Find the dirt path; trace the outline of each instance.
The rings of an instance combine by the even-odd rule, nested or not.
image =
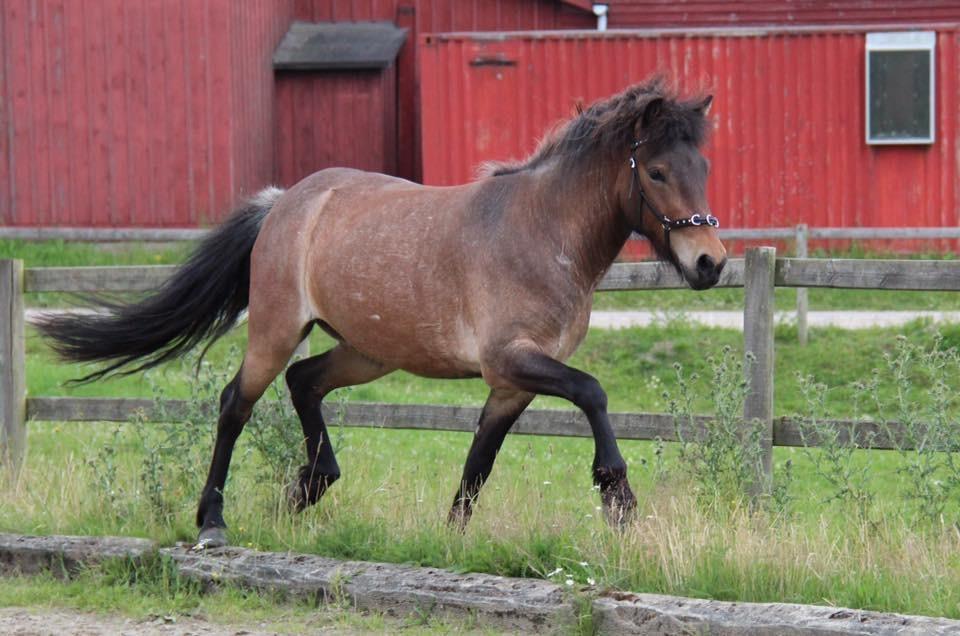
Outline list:
[[[706,326],[743,330],[743,311],[701,310],[694,311],[672,310],[657,311],[639,310],[596,310],[591,313],[590,326],[594,328],[615,329],[663,324],[672,319],[676,319]],[[896,327],[921,318],[928,319],[936,323],[960,323],[960,311],[898,310],[864,311],[839,310],[822,311],[808,311],[808,326],[813,327],[838,327],[848,329],[859,329],[877,327]],[[795,311],[777,311],[774,318],[777,323],[794,323],[796,319]],[[43,313],[60,313],[65,310],[28,309],[25,313],[27,322],[31,322]],[[68,311],[78,313],[97,313],[91,310],[76,309]]]
[[[158,616],[147,618],[130,618],[117,614],[95,613],[65,608],[9,607],[0,609],[0,634],[7,636],[265,636],[315,634],[332,635],[393,634],[400,633],[412,636],[420,634],[480,634],[495,636],[501,632],[491,629],[479,629],[475,626],[454,621],[431,622],[427,624],[409,623],[396,618],[377,617],[352,611],[318,608],[304,620],[304,616],[245,624],[222,624],[184,616]]]
[[[612,329],[655,325],[661,325],[670,320],[675,319],[707,326],[743,330],[743,311],[714,311],[595,311],[591,314],[590,327]],[[838,327],[846,329],[859,329],[877,327],[896,327],[921,318],[925,318],[937,323],[960,323],[960,312],[950,311],[809,311],[807,324],[811,327]],[[774,319],[778,323],[795,323],[795,311],[777,311]]]
[[[88,613],[67,609],[29,608],[2,608],[0,612],[0,634],[23,636],[63,636],[68,635],[88,636],[101,635],[162,636],[262,636],[278,633],[274,631],[265,631],[256,626],[225,626],[187,617],[158,617],[151,619],[133,619],[120,616]]]

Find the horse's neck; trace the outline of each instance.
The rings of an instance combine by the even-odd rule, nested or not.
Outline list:
[[[555,251],[559,245],[563,257],[569,258],[585,280],[595,281],[606,272],[623,247],[631,231],[625,220],[616,208],[616,198],[612,190],[612,178],[603,179],[604,172],[596,168],[591,170],[585,170],[572,176],[552,173],[544,174],[538,190],[541,203],[538,207],[544,218],[538,219],[552,239],[552,247]]]

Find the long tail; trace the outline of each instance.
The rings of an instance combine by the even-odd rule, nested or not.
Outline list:
[[[49,314],[34,322],[41,333],[52,341],[52,347],[63,359],[76,362],[109,362],[106,366],[74,382],[83,384],[111,374],[126,375],[155,366],[183,354],[205,340],[215,341],[229,331],[249,302],[250,254],[265,217],[283,191],[270,187],[251,199],[205,238],[184,264],[156,292],[136,304],[119,304],[98,300],[100,312],[93,314]]]

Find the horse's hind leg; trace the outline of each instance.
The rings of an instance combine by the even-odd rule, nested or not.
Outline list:
[[[255,312],[251,311],[248,326],[249,342],[240,371],[221,393],[220,409],[213,455],[207,480],[201,494],[197,514],[197,524],[200,529],[198,543],[206,548],[226,545],[225,524],[223,517],[223,493],[234,445],[245,424],[249,419],[254,405],[275,377],[282,371],[303,335],[303,328],[288,320],[286,325],[278,321],[267,324],[254,318]]]
[[[317,502],[324,493],[340,476],[339,468],[321,411],[322,400],[329,393],[338,388],[370,382],[392,371],[392,368],[365,357],[347,344],[340,344],[328,352],[297,362],[287,370],[286,379],[294,406],[300,418],[305,438],[307,462],[300,470],[297,479],[289,488],[289,504],[294,510],[299,511]]]
[[[481,488],[491,472],[497,454],[509,430],[535,396],[531,393],[499,389],[494,389],[490,393],[482,411],[475,435],[464,468],[460,485],[448,517],[448,523],[463,531],[472,513],[472,506]]]

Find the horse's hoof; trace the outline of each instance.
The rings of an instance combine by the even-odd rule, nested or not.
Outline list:
[[[195,552],[201,552],[210,549],[223,547],[228,545],[225,528],[213,526],[215,527],[204,528],[200,531],[197,544],[190,549]]]
[[[326,491],[340,476],[338,472],[332,474],[312,473],[309,466],[303,466],[300,471],[297,479],[290,484],[287,490],[287,500],[288,508],[291,512],[298,513],[310,506],[316,504]]]
[[[633,521],[635,514],[635,506],[626,506],[615,503],[604,507],[605,515],[609,526],[615,530],[620,531],[624,531]]]
[[[288,510],[292,513],[300,513],[307,507],[306,494],[299,480],[296,480],[289,485],[287,489],[287,504]]]
[[[448,527],[461,534],[465,534],[467,525],[472,515],[472,508],[469,504],[457,503],[451,509],[448,514],[447,523]]]
[[[637,505],[637,501],[627,482],[624,478],[613,487],[601,493],[602,502],[607,521],[610,526],[621,531],[631,524],[635,516]]]

